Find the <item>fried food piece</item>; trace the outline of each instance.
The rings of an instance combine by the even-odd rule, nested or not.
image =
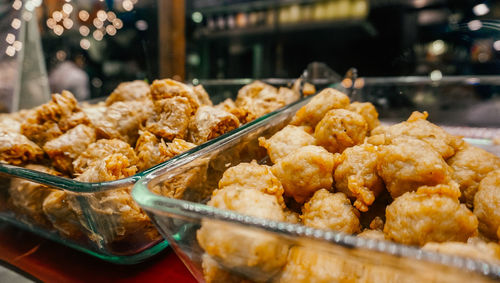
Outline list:
[[[239,90],[235,104],[246,113],[245,123],[255,120],[255,119],[280,108],[286,105],[285,101],[280,97],[278,95],[278,90],[272,86],[259,81],[252,82],[254,83],[246,85]]]
[[[97,104],[82,104],[82,109],[84,113],[85,113],[91,122],[91,125],[95,125],[104,117],[107,110],[107,107],[104,102],[101,102]]]
[[[271,171],[271,167],[264,165],[259,165],[255,160],[250,163],[241,163],[226,170],[220,180],[218,185],[220,189],[233,186],[261,191],[268,194],[273,195],[276,197],[281,206],[285,207],[283,197],[284,190],[282,185],[276,176]]]
[[[500,264],[500,246],[497,244],[492,242],[488,243],[479,240],[475,238],[470,238],[467,243],[457,242],[451,242],[437,243],[431,242],[427,244],[421,249],[435,252],[452,255],[485,261],[494,264]]]
[[[500,170],[495,170],[497,171],[490,172],[479,184],[478,190],[474,198],[474,213],[477,217],[479,221],[479,231],[491,239],[500,239]]]
[[[280,87],[278,90],[278,94],[279,100],[280,100],[284,101],[285,105],[287,105],[299,100],[301,96],[300,97],[300,92],[297,92],[292,89],[285,87]]]
[[[143,100],[147,98],[150,90],[149,84],[144,81],[140,80],[134,80],[136,81],[125,82],[121,83],[117,86],[106,100],[106,106],[109,106],[116,102],[120,101],[124,101]]]
[[[298,125],[296,126],[304,125],[309,126],[315,129],[316,126],[330,110],[335,109],[346,109],[349,105],[350,101],[348,97],[343,93],[337,90],[330,88],[326,88],[319,93],[313,98],[304,106],[298,111],[291,122],[292,125]]]
[[[313,196],[309,201],[305,203],[302,212],[301,218],[304,225],[320,229],[329,229],[350,234],[358,233],[360,230],[359,213],[351,204],[351,203],[344,193],[330,193],[327,189],[322,189],[315,192]]]
[[[175,138],[172,142],[166,143],[160,143],[159,149],[162,157],[161,162],[163,162],[178,155],[187,151],[197,146],[194,144],[181,139],[180,139]]]
[[[292,197],[299,203],[303,203],[318,190],[323,188],[328,189],[332,187],[333,177],[332,175],[334,162],[334,156],[323,148],[318,146],[306,146],[299,149],[278,161],[271,169],[272,173],[277,177],[283,186],[285,195]]]
[[[36,183],[23,179],[17,178],[13,178],[10,185],[9,190],[10,201],[17,211],[32,220],[37,224],[44,226],[49,226],[50,224],[43,211],[42,207],[44,199],[54,190],[38,183]],[[61,173],[47,167],[41,165],[29,164],[24,168],[58,176],[61,176]]]
[[[155,113],[146,121],[146,130],[168,141],[170,141],[176,138],[184,139],[186,137],[188,129],[190,117],[191,117],[192,109],[187,98],[179,96],[155,101],[154,106]]]
[[[215,221],[204,219],[201,227],[197,233],[197,241],[203,249],[220,264],[229,269],[236,269],[240,273],[256,281],[267,281],[280,271],[286,260],[288,254],[289,244],[280,237],[269,233]],[[246,215],[278,221],[284,221],[285,216],[276,196],[257,190],[233,185],[215,191],[208,205],[218,208],[231,210]]]
[[[83,214],[78,201],[76,199],[76,194],[60,190],[55,190],[50,192],[44,200],[42,206],[43,211],[45,215],[49,220],[54,228],[62,235],[71,239],[76,240],[80,239],[85,236],[85,228],[82,226],[81,221]]]
[[[413,112],[406,122],[401,123],[387,127],[378,128],[373,131],[371,135],[381,134],[385,134],[388,139],[396,138],[403,135],[413,137],[423,141],[427,143],[445,159],[446,159],[454,155],[457,150],[459,150],[463,143],[463,140],[448,133],[438,126],[427,121],[426,119],[428,115],[427,112],[422,113],[418,112]]]
[[[408,192],[397,198],[386,209],[386,220],[384,231],[386,238],[402,244],[414,245],[418,245],[422,246],[429,242],[439,242],[454,241],[465,242],[469,237],[477,236],[478,232],[478,219],[464,204],[460,204],[458,198],[460,194],[458,186],[443,185],[439,185],[434,187],[421,187],[415,192]]]
[[[474,197],[478,188],[479,182],[490,172],[496,169],[500,169],[500,158],[497,156],[482,149],[465,143],[463,147],[452,157],[447,160],[447,162],[453,170],[452,178],[459,184],[462,194],[461,202],[462,201],[469,207],[473,207]]]
[[[374,129],[380,125],[380,121],[378,119],[378,113],[375,107],[372,103],[368,102],[363,103],[359,102],[353,102],[348,106],[347,110],[360,114],[365,120],[367,122],[368,128],[368,132],[370,132]]]
[[[205,253],[202,257],[202,267],[203,271],[204,279],[206,283],[246,283],[255,282],[250,280],[243,277],[239,276],[233,272],[227,271],[225,270],[209,255]]]
[[[317,145],[320,145],[324,147],[329,151],[333,153],[342,153],[346,148],[363,143],[366,136],[368,127],[366,122],[362,116],[354,112],[343,109],[333,109],[326,113],[326,114],[317,125],[315,129],[314,135]]]
[[[21,133],[21,127],[22,121],[17,120],[18,116],[17,118],[15,115],[8,113],[10,114],[0,114],[0,129],[3,131],[13,133]]]
[[[364,144],[355,146],[345,149],[343,153],[336,158],[336,166],[334,174],[335,186],[338,191],[342,192],[351,198],[355,198],[354,206],[361,211],[366,212],[375,199],[384,188],[384,183],[377,173],[378,155],[378,147],[366,143]]]
[[[440,155],[429,145],[425,142],[408,136],[402,136],[392,140],[390,145],[381,146],[379,152],[379,163],[377,167],[378,174],[384,181],[388,190],[394,199],[406,192],[414,191],[421,186],[427,185],[431,186],[439,184],[446,184],[450,182],[452,171]]]
[[[73,94],[67,91],[64,91],[60,94],[53,94],[51,101],[35,108],[35,112],[21,125],[21,133],[40,146],[43,146],[46,142],[55,138],[72,128],[80,124],[90,125],[90,121],[84,112],[80,108]]]
[[[240,122],[240,124],[243,124],[247,122],[246,119],[246,115],[247,115],[246,111],[236,106],[236,105],[232,99],[228,98],[227,99],[220,103],[215,106],[216,109],[223,110],[232,114],[237,117]]]
[[[201,105],[204,105],[213,106],[213,104],[210,98],[210,96],[206,91],[204,87],[200,84],[200,85],[195,86],[194,85],[193,90]]]
[[[357,235],[359,237],[365,238],[368,239],[373,239],[381,241],[383,241],[385,240],[385,236],[383,232],[384,231],[377,230],[365,229],[365,230]]]
[[[201,106],[193,117],[191,117],[189,124],[189,140],[198,145],[215,138],[239,127],[240,124],[238,118],[230,113],[210,106]]]
[[[267,149],[270,160],[274,163],[278,162],[278,160],[292,153],[298,149],[304,146],[311,145],[315,145],[315,141],[314,137],[305,131],[304,127],[299,127],[291,125],[288,125],[268,139],[261,137],[258,139],[259,145]]]
[[[133,149],[129,144],[121,140],[117,139],[101,139],[89,145],[85,151],[81,153],[79,157],[73,162],[73,167],[76,174],[85,172],[91,164],[104,158],[115,153],[119,153],[127,157],[130,164],[134,165],[138,163],[138,158]]]
[[[194,114],[200,106],[202,104],[199,100],[197,95],[192,88],[180,82],[175,81],[170,79],[165,79],[161,80],[156,80],[152,83],[150,88],[150,92],[155,103],[160,100],[172,98],[186,98],[189,112],[189,116]],[[172,101],[171,99],[166,101]]]
[[[124,155],[120,153],[114,153],[103,158],[93,163],[80,175],[75,179],[79,181],[86,182],[102,182],[111,181],[127,177],[134,175],[137,171],[137,167],[131,164],[129,159]]]
[[[124,102],[122,101],[114,103],[110,106],[108,108],[101,120],[95,124],[98,138],[113,139],[120,139],[132,145],[134,145],[139,136],[138,129],[139,131],[140,126],[151,114],[151,100],[145,100],[143,101],[130,101]]]
[[[51,159],[54,167],[62,172],[73,174],[74,171],[72,162],[84,152],[90,144],[95,142],[96,138],[95,129],[82,124],[71,129],[62,135],[46,143],[43,148]]]
[[[138,171],[143,171],[154,166],[154,165],[158,164],[162,162],[162,157],[159,149],[160,141],[156,136],[148,131],[140,131],[140,136],[136,143],[135,150],[138,159],[137,163]]]
[[[10,132],[0,129],[0,162],[9,163],[9,164],[18,165],[31,161],[36,161],[42,159],[44,154],[43,150],[36,144],[28,139],[27,137],[19,133],[14,132]]]

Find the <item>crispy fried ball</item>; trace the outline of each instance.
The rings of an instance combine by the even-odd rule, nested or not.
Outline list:
[[[479,231],[491,239],[500,239],[500,170],[496,170],[488,174],[479,184],[478,190],[474,198],[474,213],[477,217],[479,221]]]
[[[417,192],[408,192],[397,198],[386,209],[386,222],[384,228],[384,233],[386,238],[402,244],[415,245],[424,245],[429,242],[439,242],[454,241],[465,242],[469,238],[477,235],[478,220],[474,214],[463,204],[459,203],[458,198],[460,194],[458,186],[440,185],[433,187],[422,186]]]
[[[322,146],[332,153],[342,153],[346,148],[363,143],[366,136],[368,127],[366,122],[362,116],[354,112],[343,109],[335,109],[329,111],[317,125],[315,129],[314,135],[317,144]]]
[[[375,107],[372,103],[368,102],[360,103],[362,102],[352,102],[347,109],[353,112],[360,114],[364,118],[367,123],[369,132],[371,131],[380,125],[380,122],[378,118],[378,113]]]
[[[274,164],[280,159],[292,153],[298,149],[304,146],[311,145],[315,145],[315,140],[313,136],[306,132],[305,128],[291,125],[288,125],[268,139],[261,137],[259,139],[259,145],[267,149],[269,157]]]
[[[146,99],[149,92],[150,88],[149,84],[144,81],[138,80],[127,82],[121,83],[117,86],[106,100],[106,105],[108,106],[116,102],[120,101],[124,101],[141,100]]]
[[[281,159],[272,167],[271,171],[279,180],[283,186],[286,195],[292,197],[299,203],[303,203],[318,190],[323,188],[328,189],[332,187],[333,177],[332,175],[334,162],[334,156],[323,148],[318,146],[310,146],[303,147]]]
[[[342,193],[330,193],[327,189],[322,189],[315,192],[313,196],[309,201],[305,203],[302,212],[301,218],[304,225],[322,229],[329,229],[350,234],[356,233],[360,231],[359,213],[351,204],[348,198]]]
[[[247,283],[254,282],[243,277],[238,275],[231,271],[226,270],[218,264],[216,260],[215,260],[207,254],[203,254],[202,259],[202,266],[204,279],[206,283]]]
[[[351,198],[357,198],[353,205],[361,211],[366,212],[380,192],[385,188],[382,180],[377,174],[378,155],[377,153],[378,147],[368,144],[363,144],[347,148],[336,160],[337,166],[334,173],[335,185],[337,190],[344,193]]]
[[[452,170],[438,153],[428,144],[420,140],[406,136],[402,136],[392,140],[390,145],[381,146],[379,152],[379,162],[377,169],[379,175],[384,181],[392,197],[395,198],[407,192],[416,190],[419,186],[430,185],[445,184],[450,182]]]
[[[454,170],[453,175],[453,180],[459,183],[462,194],[462,201],[465,202],[468,207],[472,207],[474,201],[474,197],[477,191],[479,183],[488,173],[496,169],[500,169],[500,159],[499,157],[480,148],[471,145],[465,144],[454,156],[447,160],[447,162],[452,168]]]
[[[249,122],[255,119],[280,108],[286,105],[285,99],[278,95],[278,90],[272,86],[259,81],[252,82],[254,83],[246,85],[239,90],[237,98],[235,101],[236,106],[245,112],[245,119],[243,123]]]

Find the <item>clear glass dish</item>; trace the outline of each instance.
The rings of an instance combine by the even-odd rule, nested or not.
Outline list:
[[[384,282],[394,278],[398,282],[488,282],[500,279],[500,267],[482,261],[424,251],[418,248],[372,239],[365,239],[337,232],[320,230],[299,225],[262,219],[212,207],[205,205],[225,170],[240,163],[255,160],[264,165],[269,162],[263,149],[259,148],[257,139],[261,136],[269,137],[287,124],[299,108],[307,103],[306,99],[289,106],[247,127],[238,129],[231,136],[211,142],[199,147],[187,154],[170,160],[144,176],[134,185],[132,196],[141,207],[145,209],[154,223],[198,281],[205,282],[204,273],[223,282],[230,282],[245,279],[270,282],[279,280],[280,272],[263,271],[262,266],[241,267],[238,263],[245,262],[250,263],[254,257],[245,251],[245,245],[259,238],[266,238],[268,249],[280,250],[277,245],[284,245],[305,256],[317,256],[318,261],[326,262],[321,266],[328,272],[335,272],[340,264],[353,275],[345,280],[365,282]],[[467,88],[471,95],[476,84],[471,86],[462,78],[444,78],[442,82],[435,82],[425,78],[418,78],[418,82],[404,78],[374,79],[372,84],[367,80],[351,94],[373,99],[379,107],[385,103],[390,108],[391,101],[382,99],[394,95],[414,99],[418,89],[425,88],[438,98],[447,94],[442,90],[450,85],[458,89]],[[240,251],[233,254],[234,258],[231,262],[217,261],[207,256],[198,243],[197,234],[203,225],[209,225],[223,237],[228,236],[227,244]],[[499,134],[498,128],[473,128],[466,124],[461,127],[454,123],[447,123],[454,126],[446,129],[455,130],[455,134],[472,133],[468,141],[498,154],[498,147],[493,144],[489,136]],[[388,124],[394,119],[404,120],[409,115],[398,106],[394,112],[382,113],[391,109],[381,109],[381,116]],[[490,103],[498,89],[498,79],[489,86],[493,91],[489,99]],[[429,109],[431,117],[438,114],[438,108]],[[380,96],[375,97],[370,93],[376,91],[378,82]],[[340,85],[335,86],[351,92],[353,90]],[[476,99],[479,105],[488,99]],[[413,109],[419,109],[421,105],[414,104]],[[238,239],[237,243],[231,242],[231,238]],[[280,256],[273,256],[268,261],[274,260]],[[387,88],[392,88],[395,92],[387,92]],[[480,88],[488,87],[485,82]],[[477,104],[469,103],[470,108]]]

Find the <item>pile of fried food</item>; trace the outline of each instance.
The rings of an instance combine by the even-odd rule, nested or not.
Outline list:
[[[427,113],[414,112],[407,121],[388,126],[380,124],[377,111],[371,103],[351,102],[346,95],[334,89],[324,89],[297,112],[290,124],[269,138],[259,137],[259,144],[267,150],[271,165],[261,165],[256,162],[242,163],[226,170],[207,205],[256,217],[342,232],[368,238],[421,247],[426,250],[473,258],[500,265],[500,157],[467,143],[460,137],[451,135],[427,120]],[[415,282],[421,279],[357,261],[351,261],[337,254],[287,241],[283,237],[205,219],[197,233],[198,243],[205,252],[201,261],[206,282],[276,281],[283,282]],[[436,281],[432,273],[419,275],[430,281]]]
[[[119,85],[105,101],[94,105],[84,103],[80,105],[69,91],[53,95],[51,101],[35,108],[0,117],[0,162],[22,166],[29,169],[86,182],[100,182],[116,180],[131,176],[234,129],[263,115],[299,99],[300,91],[283,87],[279,89],[259,81],[249,84],[240,89],[236,101],[228,99],[214,106],[208,94],[201,85],[192,87],[170,79],[154,80],[151,85],[143,81],[126,82]],[[60,234],[73,239],[85,239],[89,237],[96,242],[110,242],[143,237],[146,241],[159,236],[147,216],[131,197],[130,187],[89,194],[76,194],[61,190],[56,190],[22,179],[13,179],[10,184],[8,202],[19,214],[38,225],[56,229]]]

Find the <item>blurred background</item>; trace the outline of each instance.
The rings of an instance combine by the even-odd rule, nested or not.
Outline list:
[[[35,70],[47,73],[47,86],[53,93],[68,88],[80,99],[89,99],[108,95],[120,82],[137,79],[152,81],[156,78],[170,77],[196,84],[201,80],[235,78],[297,78],[311,61],[322,61],[342,75],[351,67],[356,67],[361,76],[429,76],[435,80],[447,75],[471,75],[500,74],[500,1],[446,0],[276,0],[260,1],[238,0],[194,0],[180,1],[156,0],[0,0],[0,100],[8,101],[9,94],[24,87],[15,81],[17,76],[30,77],[29,72]],[[28,57],[33,62],[19,70]],[[7,111],[9,107],[1,106],[0,111]],[[37,37],[42,46],[37,45]]]

